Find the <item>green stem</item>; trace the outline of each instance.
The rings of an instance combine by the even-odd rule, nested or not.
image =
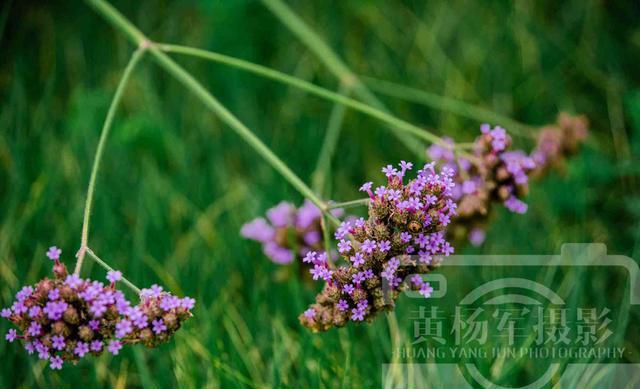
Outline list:
[[[90,177],[85,204],[81,237],[81,242],[80,249],[77,255],[77,260],[74,273],[79,274],[83,263],[85,252],[88,242],[88,238],[90,219],[97,174],[99,169],[104,150],[109,133],[112,126],[113,120],[125,88],[132,73],[144,52],[145,48],[139,48],[133,54],[125,69],[112,100],[102,129],[93,164]]]
[[[218,53],[191,47],[168,44],[158,44],[159,48],[165,52],[192,56],[220,63],[250,72],[288,85],[308,92],[314,95],[351,108],[388,124],[392,131],[397,130],[413,135],[432,143],[436,143],[446,146],[440,137],[432,133],[381,110],[356,100],[311,83],[261,65]],[[424,148],[421,148],[421,156],[424,157]]]
[[[108,265],[108,264],[96,255],[89,247],[85,247],[86,253],[97,263],[108,271],[114,271],[114,269]],[[136,293],[140,295],[140,289],[127,279],[123,276],[120,281]]]
[[[305,197],[314,203],[329,219],[332,223],[339,225],[339,220],[329,213],[324,202],[279,158],[252,132],[209,92],[188,72],[164,53],[138,30],[117,10],[103,0],[85,0],[94,7],[99,14],[103,16],[121,31],[125,32],[129,39],[138,44],[147,48],[147,50],[162,68],[172,75],[189,90],[215,114],[232,129],[246,142]]]
[[[484,108],[473,105],[460,100],[439,95],[403,85],[371,77],[361,76],[361,79],[371,88],[378,93],[416,103],[443,111],[449,112],[454,114],[481,122],[488,122],[495,125],[502,125],[508,128],[511,133],[525,137],[531,137],[534,128]]]
[[[361,206],[367,206],[369,203],[370,199],[368,198],[363,198],[365,199],[360,199],[349,201],[337,203],[330,203],[328,208],[331,209],[343,208],[343,209],[356,207]]]

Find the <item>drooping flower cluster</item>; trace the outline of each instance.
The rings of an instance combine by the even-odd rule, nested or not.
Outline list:
[[[584,115],[574,116],[562,111],[558,116],[556,123],[541,128],[538,133],[537,138],[537,146],[532,155],[537,165],[536,174],[540,175],[553,168],[562,169],[568,157],[575,154],[578,150],[580,145],[588,137],[588,120]]]
[[[267,211],[267,218],[257,218],[243,225],[241,232],[242,236],[262,243],[264,254],[274,262],[280,264],[291,264],[297,256],[304,257],[309,251],[322,251],[322,246],[321,212],[310,200],[306,200],[298,210],[293,204],[284,201]],[[342,211],[334,209],[334,215],[339,216]]]
[[[454,172],[445,166],[438,175],[432,162],[417,172],[417,177],[404,184],[404,175],[412,168],[412,164],[402,161],[399,168],[389,165],[382,169],[387,178],[387,185],[373,189],[371,181],[366,183],[360,189],[369,195],[368,219],[345,220],[335,233],[338,251],[348,264],[336,268],[332,267],[324,253],[309,252],[303,260],[313,266],[311,270],[314,279],[326,281],[325,287],[316,300],[299,318],[303,325],[314,331],[325,331],[335,326],[343,326],[350,321],[359,322],[373,319],[379,312],[392,309],[399,292],[408,287],[418,290],[427,298],[433,289],[418,276],[405,280],[409,275],[426,272],[438,264],[442,257],[453,253],[453,247],[445,240],[445,228],[455,214],[456,204],[451,198],[455,185],[453,179]]]
[[[10,329],[4,338],[10,342],[20,339],[24,342],[24,347],[29,354],[37,353],[38,358],[48,360],[52,369],[61,369],[64,361],[76,362],[88,355],[100,355],[106,350],[116,356],[124,344],[142,343],[151,347],[167,340],[191,314],[195,301],[187,297],[181,299],[164,292],[157,286],[142,291],[140,304],[134,307],[115,286],[122,276],[119,271],[110,271],[107,275],[110,284],[80,278],[74,274],[69,275],[65,266],[60,260],[61,249],[52,246],[46,254],[54,263],[55,279],[44,278],[35,285],[23,287],[16,295],[16,300],[11,307],[2,309],[1,316],[12,322],[17,328]]]
[[[485,240],[483,227],[489,215],[490,210],[494,203],[501,203],[513,213],[526,213],[527,205],[521,200],[528,191],[528,175],[536,167],[535,160],[520,150],[511,150],[511,138],[502,127],[492,127],[484,123],[481,127],[481,135],[474,141],[473,154],[470,158],[455,155],[453,151],[454,143],[451,139],[446,139],[447,145],[432,145],[427,151],[427,155],[441,165],[452,169],[455,173],[456,188],[453,192],[453,198],[458,205],[458,216],[449,232],[455,240],[465,238],[475,245],[481,244]]]

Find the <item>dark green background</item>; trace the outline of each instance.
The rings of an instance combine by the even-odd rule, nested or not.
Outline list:
[[[12,344],[0,342],[0,387],[158,386],[162,387],[249,386],[380,386],[382,364],[392,360],[388,320],[313,336],[298,324],[297,317],[321,285],[308,286],[292,277],[286,282],[280,281],[282,270],[264,257],[258,245],[238,237],[239,226],[284,198],[300,204],[302,197],[239,138],[213,116],[202,104],[147,57],[135,72],[117,115],[98,181],[92,224],[91,248],[140,286],[159,282],[176,293],[196,297],[195,315],[173,342],[150,352],[132,348],[114,358],[108,356],[54,373]],[[551,175],[531,185],[530,211],[522,217],[498,208],[483,248],[457,247],[458,253],[555,254],[563,242],[604,242],[610,253],[639,257],[638,155],[640,151],[639,8],[637,2],[572,1],[562,2],[380,2],[358,1],[320,2],[297,1],[288,3],[357,73],[382,78],[475,104],[535,127],[552,122],[560,110],[587,114],[593,125],[588,143],[562,174]],[[86,186],[99,134],[112,94],[134,47],[82,1],[4,1],[0,7],[0,303],[7,307],[18,289],[50,273],[44,250],[53,243],[63,248],[63,258],[69,266],[78,247]],[[338,81],[306,47],[259,1],[118,1],[113,4],[154,40],[196,46],[251,60],[337,91]],[[180,57],[180,62],[305,180],[310,180],[333,104],[278,84],[219,65]],[[331,197],[340,201],[355,199],[360,182],[381,179],[380,165],[414,158],[379,121],[348,111],[332,165]],[[464,142],[473,141],[480,123],[445,112],[382,97],[391,111],[403,119]],[[606,304],[617,281],[605,274],[595,283],[568,271],[568,281],[584,288],[585,297]],[[627,361],[639,362],[637,327],[628,327],[625,344],[631,352]],[[501,382],[527,384],[529,365],[523,364],[521,372],[507,371]],[[399,300],[398,321],[405,319],[410,303]],[[101,279],[105,273],[94,265],[83,273]],[[515,138],[516,146],[531,150],[531,139]],[[448,382],[435,371],[429,379],[435,385]],[[474,275],[471,270],[461,269],[460,279]],[[10,326],[2,320],[3,335]]]

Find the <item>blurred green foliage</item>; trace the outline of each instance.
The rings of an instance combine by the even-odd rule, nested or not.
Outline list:
[[[145,58],[133,76],[116,119],[98,181],[92,224],[91,247],[140,286],[159,282],[178,294],[187,294],[198,299],[195,315],[175,341],[152,352],[131,351],[54,373],[12,345],[0,341],[0,387],[74,387],[84,385],[112,387],[299,386],[361,387],[380,384],[380,365],[391,360],[390,330],[384,318],[371,326],[355,326],[319,335],[307,333],[296,319],[318,289],[295,280],[276,282],[278,267],[264,258],[258,245],[242,240],[237,233],[241,225],[282,199],[301,203],[301,197],[269,166],[152,61]],[[590,141],[565,169],[531,185],[530,212],[520,217],[499,209],[482,249],[457,248],[468,253],[554,254],[564,242],[605,242],[610,252],[640,258],[640,206],[638,156],[640,152],[640,35],[638,2],[569,1],[565,2],[387,2],[353,1],[332,3],[296,1],[288,4],[335,49],[355,73],[393,81],[475,104],[535,127],[554,121],[559,110],[588,114],[592,126]],[[0,303],[6,307],[19,287],[49,274],[44,249],[53,243],[64,249],[63,257],[70,265],[79,240],[86,185],[102,122],[120,75],[133,49],[124,38],[82,2],[8,1],[0,5]],[[266,65],[337,91],[339,81],[258,1],[117,1],[112,3],[152,39],[209,49]],[[182,57],[177,58],[299,175],[309,182],[333,105],[294,90],[226,67]],[[367,179],[379,179],[379,166],[414,157],[379,123],[348,110],[332,166],[331,197],[339,201],[357,198],[357,186]],[[461,141],[472,141],[480,123],[396,99],[380,97],[396,116]],[[637,312],[633,312],[625,340],[637,363]],[[606,290],[587,290],[588,295],[601,301],[611,298]],[[530,150],[531,138],[517,137],[516,145]],[[87,267],[84,274],[102,278],[102,269]],[[586,281],[578,275],[568,275],[574,285]],[[433,383],[447,382],[435,371]],[[461,280],[474,274],[461,270]]]

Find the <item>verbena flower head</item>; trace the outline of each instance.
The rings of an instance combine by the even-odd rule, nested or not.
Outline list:
[[[343,326],[350,321],[359,322],[372,320],[379,312],[392,309],[397,296],[406,287],[425,288],[424,295],[428,295],[428,288],[403,281],[410,274],[426,272],[438,264],[441,258],[452,253],[453,249],[444,236],[446,227],[455,213],[456,205],[451,196],[455,186],[452,169],[444,168],[438,174],[433,163],[425,165],[417,174],[416,178],[406,181],[405,176],[413,165],[403,161],[398,168],[389,165],[381,169],[387,178],[387,183],[373,192],[369,183],[362,186],[361,190],[369,194],[368,219],[347,220],[336,230],[335,237],[338,241],[338,250],[347,264],[336,268],[331,267],[325,255],[310,251],[304,261],[313,265],[312,273],[315,279],[326,281],[324,289],[316,298],[316,303],[311,305],[299,318],[303,325],[314,331],[324,331],[336,326]]]
[[[541,128],[538,134],[536,148],[532,154],[537,164],[536,173],[542,173],[552,168],[563,169],[567,158],[577,152],[581,143],[585,140],[588,135],[588,120],[584,115],[576,116],[572,116],[563,112],[558,115],[556,123]]]
[[[267,211],[267,218],[257,218],[243,225],[240,233],[244,237],[262,243],[264,254],[274,262],[280,264],[290,264],[298,257],[303,258],[309,251],[322,251],[321,211],[310,201],[306,200],[300,208],[296,208],[292,203],[282,202]],[[341,214],[341,210],[335,210],[334,213],[337,217]]]
[[[513,213],[526,213],[527,205],[521,200],[528,192],[528,183],[529,175],[536,166],[534,159],[522,151],[511,149],[512,141],[506,130],[500,127],[492,127],[484,123],[481,127],[481,134],[474,142],[473,154],[471,158],[457,156],[448,150],[453,146],[453,141],[447,140],[449,148],[434,144],[426,151],[440,166],[450,168],[455,172],[454,179],[457,185],[452,195],[458,206],[458,215],[450,231],[455,238],[466,237],[473,245],[480,245],[484,239],[482,231],[494,203],[501,203]]]
[[[2,309],[1,316],[12,322],[18,329],[11,328],[4,338],[10,342],[20,339],[26,351],[30,354],[37,353],[38,357],[49,361],[51,369],[61,369],[64,362],[76,362],[89,355],[97,356],[106,350],[116,355],[123,344],[142,343],[151,347],[167,340],[191,314],[195,301],[187,297],[179,299],[165,292],[157,295],[150,296],[143,290],[140,304],[134,307],[115,286],[121,278],[121,273],[116,271],[110,272],[108,278],[111,283],[105,286],[102,282],[79,278],[76,274],[68,275],[66,267],[60,260],[61,251],[54,247],[47,252],[47,256],[54,261],[54,279],[44,278],[35,285],[23,287],[16,295],[16,300],[11,307]],[[149,336],[144,330],[154,320],[162,320],[165,327],[156,326],[157,332]],[[158,307],[166,299],[171,299],[170,308],[165,309]],[[127,330],[127,323],[133,323],[133,328]]]

